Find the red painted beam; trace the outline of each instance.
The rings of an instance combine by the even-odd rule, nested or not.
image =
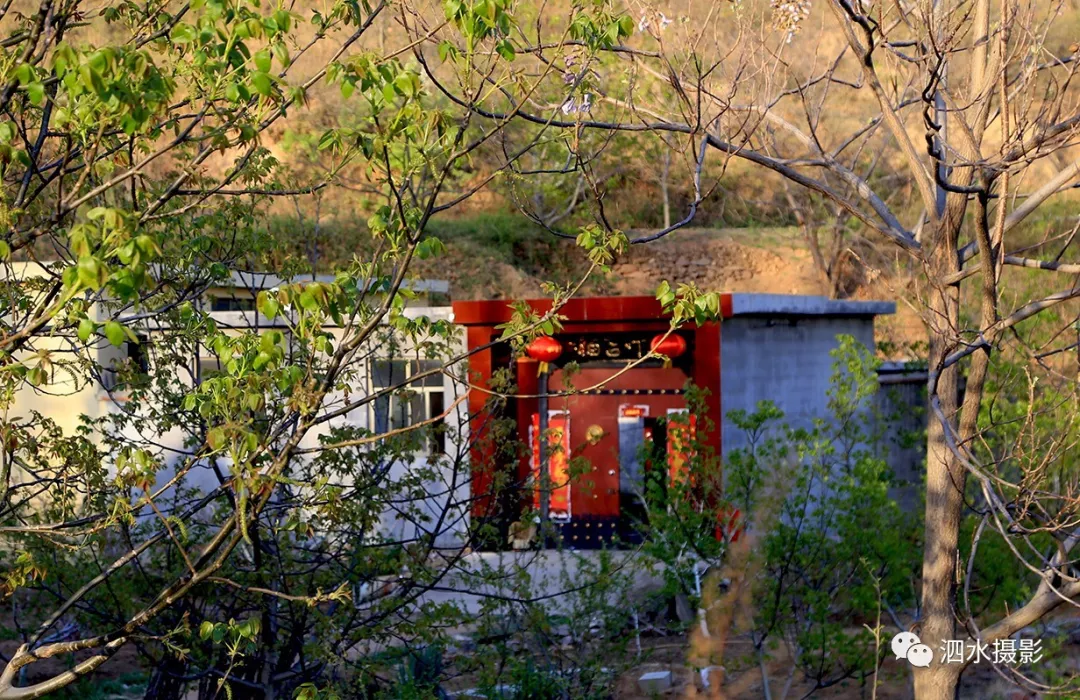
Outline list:
[[[558,312],[572,322],[598,322],[666,320],[670,317],[664,313],[661,305],[654,297],[638,296],[634,297],[595,297],[570,299]],[[501,324],[510,321],[512,314],[511,302],[503,300],[482,300],[478,301],[456,301],[452,303],[455,322],[464,326]],[[552,301],[548,299],[525,300],[537,313],[544,313],[552,309]],[[728,319],[732,314],[732,295],[724,292],[721,296],[721,316]]]

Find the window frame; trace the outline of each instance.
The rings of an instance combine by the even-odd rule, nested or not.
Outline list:
[[[445,453],[445,431],[439,430],[446,418],[438,418],[446,409],[446,391],[444,375],[440,373],[420,380],[414,384],[413,376],[443,365],[441,361],[427,358],[393,356],[391,357],[370,357],[367,370],[367,386],[372,395],[392,387],[397,387],[393,392],[372,401],[369,413],[369,426],[376,435],[415,426],[426,421],[434,421],[428,426],[436,430],[425,449],[429,452]],[[409,413],[403,425],[395,423],[396,406],[402,407]],[[398,363],[403,364],[404,376],[396,377],[394,367]],[[389,373],[382,373],[376,368],[380,364],[390,365]],[[417,398],[423,414],[418,418],[412,414],[417,405]],[[385,381],[378,379],[380,373],[386,376]],[[438,383],[426,383],[434,378]],[[409,392],[404,397],[400,392]]]

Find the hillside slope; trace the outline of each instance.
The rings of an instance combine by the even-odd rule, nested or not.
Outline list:
[[[798,228],[762,227],[726,229],[684,229],[649,244],[633,246],[612,265],[609,274],[597,276],[584,286],[583,295],[651,296],[660,282],[692,283],[707,291],[826,295],[829,289],[814,266]],[[585,271],[584,257],[571,241],[558,239],[547,234],[521,236],[495,245],[482,233],[466,227],[446,237],[446,255],[437,261],[421,261],[416,269],[421,276],[449,280],[453,299],[515,299],[544,296],[541,284],[546,280],[568,282],[579,278]],[[925,337],[921,321],[909,306],[898,302],[896,315],[879,319],[879,340],[897,347],[886,354],[904,355],[910,346]],[[857,260],[849,298],[900,301],[905,291],[902,279],[888,271],[868,270]]]

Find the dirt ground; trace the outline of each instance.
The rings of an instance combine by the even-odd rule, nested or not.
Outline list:
[[[733,639],[727,643],[724,654],[733,670],[721,672],[722,682],[718,689],[704,687],[699,672],[688,665],[689,644],[686,637],[667,637],[642,640],[642,662],[619,676],[615,684],[613,697],[619,700],[653,700],[657,698],[706,698],[720,700],[759,700],[766,697],[759,667],[739,668],[749,649],[749,640]],[[785,694],[783,693],[791,665],[784,657],[773,659],[767,666],[772,700],[798,700],[809,697],[819,700],[908,700],[912,697],[910,671],[889,656],[879,670],[877,693],[873,695],[871,678],[864,683],[857,680],[846,681],[833,687],[815,690],[811,684],[795,678]],[[125,648],[82,685],[81,690],[89,690],[92,696],[117,700],[132,700],[143,697],[143,686],[137,679],[144,674],[132,649]],[[1006,684],[990,667],[973,667],[965,674],[960,700],[1035,700],[1041,696],[1028,693]],[[666,670],[672,672],[673,688],[661,694],[645,694],[638,688],[637,680],[643,673]],[[71,659],[55,659],[35,665],[25,682],[33,683],[68,667]],[[0,651],[7,655],[14,651],[14,642],[3,642]],[[66,693],[64,697],[81,697],[79,690]]]
[[[620,700],[651,700],[655,698],[705,698],[720,700],[759,700],[766,697],[760,667],[744,668],[750,647],[749,640],[732,639],[726,644],[725,655],[731,668],[721,672],[722,682],[718,690],[703,685],[700,673],[686,664],[689,647],[684,638],[680,643],[673,640],[643,644],[647,661],[621,675],[616,684],[614,697]],[[906,700],[912,699],[911,672],[905,662],[895,660],[890,654],[883,662],[878,673],[877,693],[873,694],[873,679],[844,681],[832,687],[815,690],[813,684],[795,676],[784,694],[791,667],[790,660],[780,655],[767,664],[771,700],[800,700],[808,697],[818,700]],[[993,669],[984,664],[980,667],[972,666],[964,675],[959,700],[1035,700],[1041,696],[1025,692],[1003,681]],[[638,688],[637,679],[649,671],[672,671],[673,689],[659,695],[645,694]]]

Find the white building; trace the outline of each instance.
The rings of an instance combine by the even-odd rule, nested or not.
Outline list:
[[[424,482],[429,498],[415,501],[433,517],[429,524],[416,519],[416,505],[409,514],[390,507],[382,517],[382,534],[407,540],[432,534],[440,546],[453,546],[464,529],[468,497],[467,478],[437,478],[439,468],[466,470],[467,419],[463,402],[464,386],[448,374],[435,374],[408,385],[406,391],[387,394],[353,410],[344,409],[360,397],[332,394],[324,402],[322,411],[338,414],[307,433],[299,445],[300,459],[311,459],[319,452],[320,440],[339,428],[353,428],[382,433],[419,424],[445,424],[445,431],[421,442],[409,456],[388,462],[383,478],[396,483],[421,470],[437,476]],[[157,348],[155,343],[162,330],[151,321],[129,323],[137,338],[115,346],[97,335],[78,354],[90,360],[78,368],[57,369],[49,383],[39,388],[25,383],[17,394],[10,416],[28,418],[36,412],[55,421],[65,435],[73,435],[87,422],[134,411],[122,378],[133,368],[148,369],[160,352],[178,352],[177,347]],[[333,282],[335,278],[325,276],[284,279],[276,275],[234,272],[229,282],[207,287],[195,300],[221,330],[288,329],[282,315],[271,321],[256,310],[256,294],[293,282]],[[352,360],[353,385],[372,393],[405,383],[411,375],[443,364],[439,359],[423,357],[386,327],[378,336],[392,339],[365,349]],[[175,475],[174,465],[190,460],[190,436],[178,427],[161,434],[137,425],[138,421],[129,420],[122,433],[130,444],[142,446],[168,466],[159,472],[156,489],[169,486]],[[405,316],[452,321],[452,311],[446,302],[449,285],[441,281],[418,281],[407,285],[416,296],[406,307]],[[220,457],[191,464],[179,486],[208,492],[219,487],[228,476],[228,460]],[[193,386],[220,371],[218,357],[208,348],[185,349],[190,358],[175,378],[178,387]],[[15,274],[28,282],[54,276],[47,266],[15,262]],[[47,332],[35,339],[35,348],[60,353],[71,346],[72,338],[51,337]],[[344,329],[332,325],[322,327],[340,341]],[[91,310],[102,321],[100,308]],[[150,411],[146,406],[134,410]]]

